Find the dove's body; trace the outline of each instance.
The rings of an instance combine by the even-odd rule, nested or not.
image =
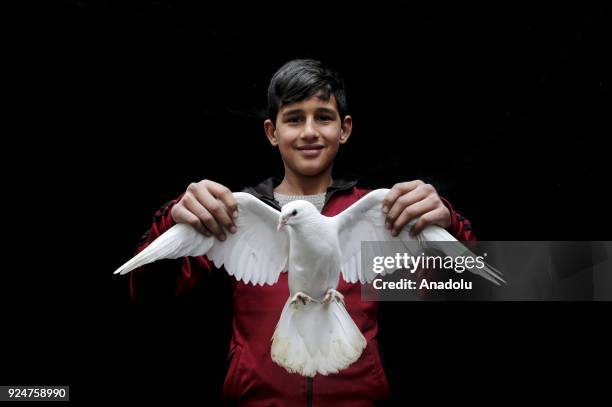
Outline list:
[[[341,267],[340,251],[337,236],[334,230],[334,225],[331,219],[319,214],[313,221],[294,226],[288,233],[290,237],[288,279],[291,297],[300,291],[318,300],[322,300],[328,290],[337,288]]]
[[[318,373],[323,374],[336,373],[352,364],[360,357],[366,345],[365,339],[345,308],[342,295],[335,291],[341,274],[347,283],[370,283],[376,276],[373,270],[361,268],[361,241],[384,241],[407,242],[417,240],[408,234],[408,226],[395,238],[384,226],[385,217],[382,211],[382,202],[389,190],[380,189],[371,192],[335,217],[326,217],[320,214],[314,205],[306,201],[293,201],[283,207],[280,213],[247,193],[234,193],[239,205],[238,233],[229,235],[224,243],[204,236],[188,225],[180,224],[171,228],[114,273],[124,274],[136,268],[160,259],[207,255],[217,267],[225,266],[228,273],[247,284],[271,285],[277,282],[281,273],[288,270],[289,294],[272,339],[271,358],[288,371],[311,377]],[[468,250],[442,228],[428,225],[417,239],[429,241],[457,242],[442,249],[453,255],[459,255]],[[468,269],[497,284],[504,281],[493,268],[476,269]]]

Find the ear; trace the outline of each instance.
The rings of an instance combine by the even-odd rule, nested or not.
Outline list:
[[[348,115],[346,115],[342,122],[341,128],[340,143],[341,144],[345,144],[348,140],[351,134],[352,130],[352,117]]]
[[[278,146],[278,142],[276,134],[276,129],[274,124],[270,119],[266,119],[264,123],[264,129],[267,137],[272,146]]]

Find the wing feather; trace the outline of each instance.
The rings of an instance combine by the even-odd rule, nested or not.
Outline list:
[[[390,190],[386,189],[377,189],[369,193],[334,218],[336,223],[342,257],[342,275],[345,281],[353,283],[359,281],[363,284],[371,282],[377,276],[371,268],[363,268],[361,263],[362,251],[362,242],[374,242],[366,247],[367,252],[362,254],[367,258],[375,256],[395,256],[397,245],[386,244],[392,242],[400,243],[409,255],[418,256],[421,252],[420,248],[427,242],[445,242],[437,246],[448,256],[475,255],[459,241],[442,228],[432,225],[425,228],[419,236],[414,237],[408,232],[417,220],[411,221],[396,238],[384,226],[386,215],[382,212],[383,200]],[[471,268],[470,271],[498,285],[504,282],[499,271],[486,264],[484,269]]]
[[[115,271],[115,274],[125,274],[134,269],[161,259],[173,259],[181,257],[206,255],[219,268],[224,266],[228,273],[244,283],[273,285],[277,282],[281,273],[286,270],[288,260],[289,240],[286,230],[276,231],[276,227],[280,213],[248,193],[233,193],[238,203],[239,215],[236,220],[237,232],[233,234],[227,234],[226,240],[222,242],[213,237],[205,237],[189,225],[181,224],[175,225],[159,237],[140,253]]]

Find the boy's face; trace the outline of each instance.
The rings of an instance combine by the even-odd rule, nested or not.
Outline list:
[[[278,146],[286,168],[298,174],[308,176],[316,176],[328,169],[332,165],[340,145],[345,143],[350,136],[352,125],[352,118],[348,116],[341,120],[334,95],[332,94],[327,102],[316,95],[303,101],[285,105],[280,108],[275,124],[269,119],[264,124],[266,133],[272,145]]]

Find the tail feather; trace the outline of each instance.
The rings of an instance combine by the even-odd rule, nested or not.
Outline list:
[[[304,376],[313,377],[318,373],[324,375],[338,372],[358,360],[367,344],[365,339],[346,310],[343,304],[333,301],[327,304],[315,303],[308,303],[304,305],[291,305],[289,299],[284,307],[272,339],[271,356],[274,361],[291,373],[298,373]]]

